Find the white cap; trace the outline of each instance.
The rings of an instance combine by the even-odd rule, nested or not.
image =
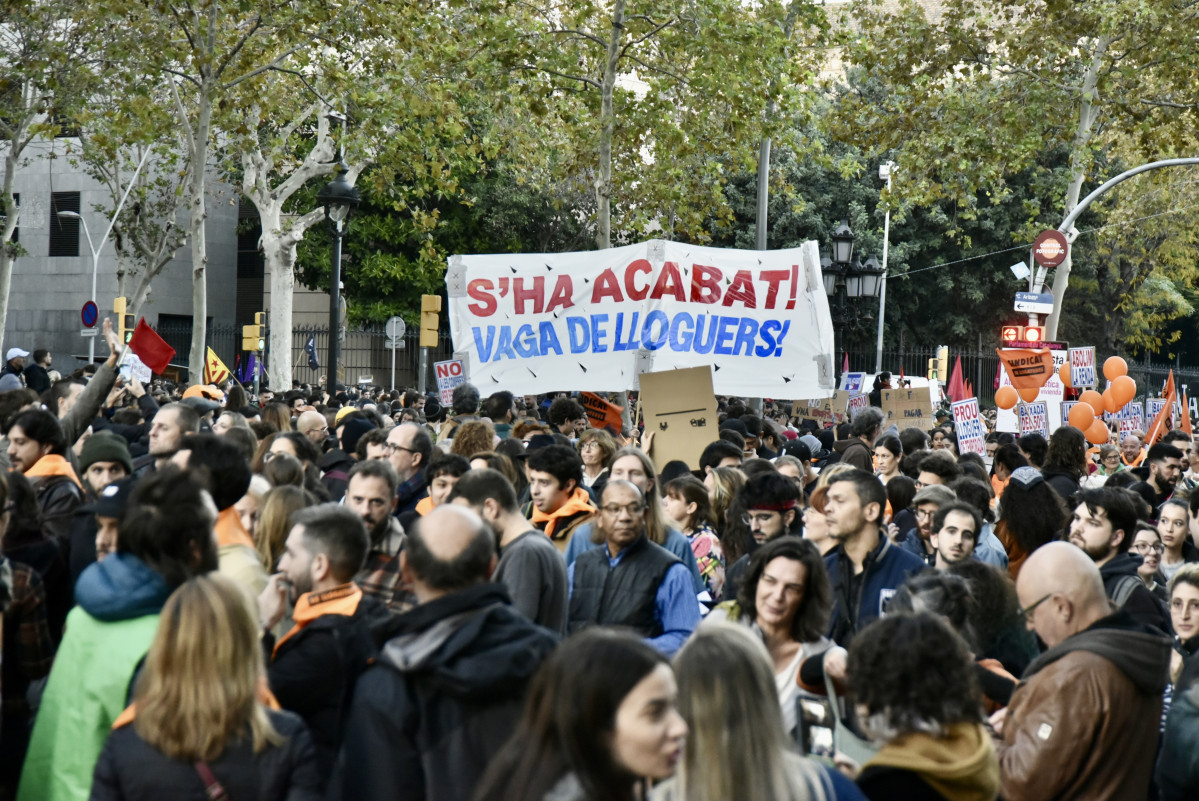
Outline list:
[[[10,361],[16,358],[22,358],[27,357],[31,354],[27,351],[16,347],[14,347],[7,350],[6,361]]]

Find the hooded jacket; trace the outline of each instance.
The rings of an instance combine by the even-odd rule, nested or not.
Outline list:
[[[134,555],[119,552],[84,570],[76,586],[77,607],[68,615],[66,631],[49,678],[34,727],[18,795],[19,801],[84,801],[90,794],[94,767],[113,723],[125,708],[130,681],[138,664],[145,655],[156,631],[159,613],[171,591],[163,578]]]
[[[999,788],[999,768],[994,748],[982,724],[962,722],[952,725],[942,738],[916,732],[905,734],[883,746],[874,757],[867,762],[857,780],[859,787],[869,799],[901,798],[912,801],[992,801],[997,797]]]
[[[1032,662],[1012,698],[997,748],[1001,772],[1001,796],[1026,801],[1069,798],[1078,801],[1145,801],[1159,741],[1163,692],[1167,684],[1171,644],[1167,636],[1137,623],[1127,613],[1117,612],[1059,643]]]
[[[868,472],[874,473],[873,453],[871,449],[859,436],[846,440],[835,441],[834,449],[841,454],[841,461]]]
[[[512,732],[522,711],[526,684],[559,639],[555,634],[529,621],[511,606],[505,587],[490,582],[458,591],[418,606],[392,619],[386,633],[390,635],[377,662],[359,678],[330,790],[331,799],[405,798],[413,801],[469,799],[484,768]]]
[[[1199,686],[1192,686],[1190,689],[1175,696],[1167,718],[1160,757],[1157,765],[1156,778],[1160,801],[1189,801],[1195,797],[1195,788],[1199,786]]]
[[[1099,568],[1107,596],[1111,600],[1138,622],[1158,629],[1163,633],[1172,632],[1172,625],[1167,608],[1159,602],[1137,573],[1140,563],[1139,559],[1126,552],[1118,554]]]

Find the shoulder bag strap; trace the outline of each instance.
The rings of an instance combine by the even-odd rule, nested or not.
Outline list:
[[[205,785],[205,792],[210,801],[230,801],[230,797],[224,787],[219,781],[208,764],[201,760],[194,763],[195,768]]]

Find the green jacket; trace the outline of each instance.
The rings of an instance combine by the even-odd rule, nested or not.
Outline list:
[[[34,728],[18,791],[18,801],[87,801],[91,791],[94,768],[113,723],[125,707],[134,671],[148,650],[158,625],[158,614],[149,614],[124,620],[105,622],[93,617],[81,607],[76,607],[67,618],[65,633],[45,690]]]

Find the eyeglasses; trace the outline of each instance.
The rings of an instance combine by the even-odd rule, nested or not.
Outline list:
[[[386,441],[383,446],[385,452],[393,452],[397,450],[401,450],[410,453],[417,453],[417,451],[407,447]]]
[[[1029,606],[1021,609],[1020,612],[1021,617],[1026,620],[1030,619],[1037,607],[1057,593],[1055,592],[1050,592]]]
[[[611,516],[615,517],[620,515],[622,511],[626,512],[631,516],[635,516],[644,511],[645,507],[642,503],[633,503],[624,506],[611,504],[607,505],[601,507],[601,511]]]
[[[928,510],[916,509],[914,513],[917,520],[924,520],[933,518],[935,515],[937,510]]]
[[[755,522],[761,525],[765,525],[772,521],[776,515],[780,515],[780,512],[770,511],[759,511],[747,513],[742,515],[742,522],[747,526],[752,527]]]
[[[1131,548],[1141,554],[1146,554],[1152,551],[1153,552],[1159,554],[1164,553],[1165,548],[1163,544],[1159,542],[1155,543],[1134,543]]]

